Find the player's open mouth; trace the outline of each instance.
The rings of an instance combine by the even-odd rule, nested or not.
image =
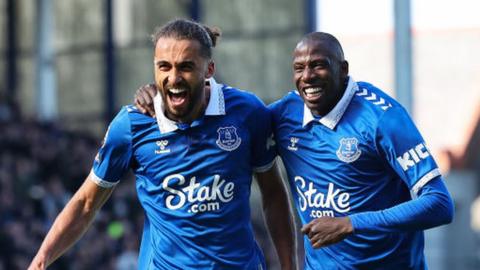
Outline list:
[[[187,99],[187,95],[188,91],[185,89],[176,88],[172,88],[167,91],[170,101],[171,105],[176,106],[180,106],[185,103]]]
[[[304,88],[303,90],[305,98],[309,100],[313,100],[321,97],[324,93],[324,89],[321,87],[307,87],[309,88]]]

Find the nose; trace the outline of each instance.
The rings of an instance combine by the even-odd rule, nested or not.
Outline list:
[[[165,79],[164,83],[172,87],[174,87],[178,85],[182,80],[182,78],[181,74],[176,68],[172,68],[169,73],[165,78]]]
[[[309,66],[305,67],[301,75],[301,80],[305,82],[309,82],[310,81],[314,78],[314,74],[313,70],[309,67],[307,67]]]

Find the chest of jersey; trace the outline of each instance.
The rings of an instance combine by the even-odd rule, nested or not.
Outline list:
[[[163,134],[154,126],[147,132],[136,137],[133,141],[134,157],[137,164],[137,170],[143,170],[149,173],[154,182],[159,181],[173,174],[181,174],[185,176],[196,177],[219,174],[224,176],[226,172],[236,172],[231,168],[247,169],[250,163],[250,133],[241,122],[224,117],[206,119],[199,125]]]
[[[401,183],[393,180],[394,174],[388,169],[388,165],[380,159],[373,141],[367,130],[354,125],[339,125],[333,130],[318,123],[312,123],[305,127],[285,124],[276,130],[277,142],[277,148],[286,168],[291,188],[299,210],[305,220],[325,216],[341,216],[365,209],[375,209],[391,202],[384,196],[388,190],[393,190]]]
[[[278,131],[278,135],[277,142],[279,151],[282,158],[289,168],[289,174],[297,176],[302,176],[306,177],[320,185],[324,184],[324,187],[328,187],[328,183],[332,183],[342,188],[349,189],[359,186],[376,185],[375,179],[377,179],[376,172],[384,171],[384,165],[378,157],[373,140],[370,140],[368,131],[363,130],[347,125],[340,126],[333,130],[317,123],[304,127],[285,126]],[[351,185],[354,179],[355,184]]]
[[[227,117],[213,117],[204,120],[201,124],[184,129],[179,129],[162,135],[155,124],[148,131],[141,134],[134,134],[133,143],[133,157],[134,171],[137,177],[137,189],[142,193],[148,194],[152,198],[159,198],[159,202],[167,209],[174,210],[183,210],[194,213],[201,211],[214,212],[221,210],[230,201],[250,194],[244,191],[249,189],[251,181],[250,150],[250,134],[242,122],[233,120]]]

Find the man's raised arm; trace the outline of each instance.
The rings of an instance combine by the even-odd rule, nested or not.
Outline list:
[[[91,172],[90,174],[71,199],[57,217],[28,269],[30,270],[45,269],[66,251],[83,235],[90,225],[94,218],[97,212],[113,192],[113,188],[104,188],[97,185],[91,178],[94,177]]]

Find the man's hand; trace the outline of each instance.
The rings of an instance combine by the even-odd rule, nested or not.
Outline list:
[[[153,117],[155,117],[155,112],[153,102],[154,98],[157,93],[157,89],[155,84],[148,84],[143,86],[138,89],[137,90],[134,97],[134,103],[137,108],[144,114],[147,114]]]
[[[354,232],[349,217],[332,218],[334,217],[322,217],[313,220],[307,224],[302,227],[301,232],[308,236],[313,247],[314,248],[318,248],[336,243],[341,241]]]

